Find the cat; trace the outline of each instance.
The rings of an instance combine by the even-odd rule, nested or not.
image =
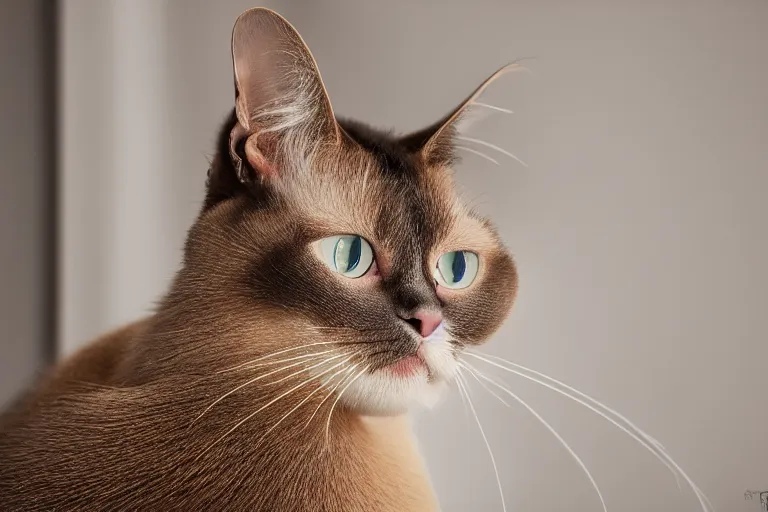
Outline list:
[[[519,281],[514,261],[489,221],[463,206],[452,183],[456,128],[474,99],[503,68],[444,119],[414,134],[399,136],[335,116],[312,55],[294,28],[275,12],[260,7],[242,13],[233,27],[232,48],[236,96],[234,109],[221,128],[200,214],[188,234],[180,270],[153,315],[102,337],[56,366],[0,422],[0,500],[4,510],[105,510],[363,511],[422,512],[440,508],[410,431],[407,412],[414,407],[433,404],[456,375],[462,350],[485,342],[509,315]]]

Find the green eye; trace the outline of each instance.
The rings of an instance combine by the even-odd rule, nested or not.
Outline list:
[[[350,278],[359,278],[369,270],[373,262],[373,250],[367,241],[358,235],[336,235],[319,240],[319,246],[323,262],[333,271]]]
[[[462,289],[468,287],[474,280],[478,272],[479,264],[479,260],[477,254],[469,251],[453,251],[444,254],[439,258],[434,272],[434,276],[438,284],[447,288],[454,289]]]

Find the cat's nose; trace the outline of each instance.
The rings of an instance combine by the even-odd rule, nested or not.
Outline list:
[[[424,309],[418,309],[415,311],[402,317],[405,321],[413,327],[421,336],[425,338],[431,335],[438,327],[441,323],[443,318],[439,311]]]

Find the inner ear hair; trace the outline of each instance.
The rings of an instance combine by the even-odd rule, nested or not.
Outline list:
[[[458,125],[481,94],[496,80],[509,72],[523,70],[522,66],[517,63],[510,63],[500,68],[485,80],[462,102],[452,111],[441,120],[423,129],[403,137],[400,142],[411,151],[420,155],[428,165],[449,165],[455,162],[455,151],[454,140],[458,133]]]
[[[245,12],[236,21],[232,36],[232,54],[235,79],[237,124],[233,129],[231,147],[236,148],[242,138],[245,142],[243,155],[233,151],[232,157],[235,162],[244,156],[250,166],[251,173],[255,172],[259,177],[268,179],[276,177],[287,168],[304,165],[312,158],[319,145],[326,143],[339,143],[339,130],[327,94],[313,56],[295,29],[282,17],[269,9],[255,8]],[[255,177],[243,174],[241,180]]]

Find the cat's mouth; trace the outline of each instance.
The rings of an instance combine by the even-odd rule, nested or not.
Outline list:
[[[427,364],[419,353],[415,353],[406,356],[391,364],[383,368],[383,370],[397,377],[402,377],[406,378],[425,373],[429,376],[431,373]]]
[[[453,349],[449,343],[443,342],[422,340],[419,344],[401,354],[392,362],[386,363],[369,372],[362,373],[360,378],[354,381],[341,395],[347,404],[365,414],[382,415],[392,415],[401,414],[414,406],[430,406],[435,404],[457,371],[457,364]]]

